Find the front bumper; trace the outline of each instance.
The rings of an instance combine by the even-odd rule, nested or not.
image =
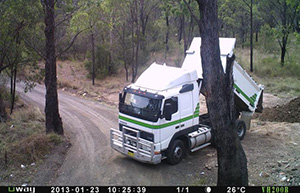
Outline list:
[[[123,127],[123,132],[112,128],[111,127],[110,134],[111,147],[121,153],[129,157],[139,161],[142,162],[147,163],[156,164],[160,163],[162,159],[162,155],[160,154],[155,154],[154,151],[154,143],[139,137],[140,136],[139,131],[131,128],[125,127]],[[135,136],[127,134],[126,134],[125,130],[135,133]]]

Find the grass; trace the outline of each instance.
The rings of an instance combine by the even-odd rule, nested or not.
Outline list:
[[[254,72],[250,74],[256,81],[265,85],[265,91],[277,95],[281,97],[300,96],[300,54],[300,46],[291,40],[288,49],[285,59],[285,65],[283,66],[280,65],[280,50],[278,49],[272,48],[272,51],[268,51],[261,45],[256,45],[256,48],[254,50]],[[249,48],[245,49],[237,48],[235,53],[236,55],[236,60],[248,71],[246,72],[250,72],[250,61],[249,56],[250,52]]]
[[[61,78],[57,80],[57,84],[58,88],[70,88],[76,90],[79,88],[78,83],[76,82],[72,82],[69,80],[62,77],[63,78]]]
[[[263,83],[265,86],[265,88],[266,92],[273,93],[278,96],[281,97],[300,96],[300,80],[299,78],[291,77],[278,77],[280,78],[264,79],[263,78]]]
[[[16,102],[13,114],[11,114],[6,122],[0,122],[0,186],[28,184],[36,177],[36,173],[40,166],[48,155],[52,155],[54,152],[63,153],[67,150],[64,145],[68,143],[66,139],[59,135],[52,133],[46,135],[45,128],[45,116],[38,107],[26,105],[19,97],[16,97]],[[6,89],[3,83],[0,87],[1,94],[8,113],[8,108],[10,104],[10,94],[9,89]]]
[[[21,164],[29,164],[40,161],[46,154],[49,154],[52,148],[63,141],[62,137],[55,134],[45,135],[45,121],[44,117],[39,108],[30,106],[17,109],[10,119],[5,123],[0,123],[0,162],[2,166],[11,167],[18,166]]]

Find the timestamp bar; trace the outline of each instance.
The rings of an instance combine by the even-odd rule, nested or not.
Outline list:
[[[159,192],[176,193],[253,193],[296,193],[300,192],[300,186],[269,186],[257,187],[259,186],[251,187],[241,187],[235,186],[227,187],[205,186],[29,186],[25,187],[21,186],[2,186],[0,189],[0,193],[62,193],[155,193]]]

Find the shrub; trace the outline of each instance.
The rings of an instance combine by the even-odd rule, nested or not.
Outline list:
[[[96,78],[102,79],[117,72],[117,68],[116,61],[112,61],[111,56],[111,54],[107,46],[103,45],[100,45],[99,47],[98,45],[95,54],[95,74]],[[92,72],[93,74],[92,67],[92,60],[90,52],[89,54],[86,54],[89,56],[89,60],[84,63],[86,68],[89,73],[88,76],[89,78],[92,77]]]

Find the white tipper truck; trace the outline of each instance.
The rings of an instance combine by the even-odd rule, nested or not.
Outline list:
[[[199,100],[202,82],[202,69],[200,53],[201,37],[195,37],[192,42],[190,48],[186,52],[186,56],[181,68],[173,67],[154,63],[140,75],[136,82],[124,88],[122,93],[119,94],[119,129],[110,128],[110,142],[112,148],[125,155],[142,162],[156,164],[160,163],[164,158],[171,164],[178,164],[182,159],[186,151],[193,152],[210,145],[212,140],[211,127],[208,114],[199,115]],[[251,117],[256,110],[261,112],[262,106],[263,85],[258,85],[235,60],[233,66],[233,72],[235,100],[237,115],[236,129],[239,136],[242,140],[248,128],[249,130]],[[232,57],[236,40],[233,38],[219,38],[222,67],[226,70],[226,56]]]

